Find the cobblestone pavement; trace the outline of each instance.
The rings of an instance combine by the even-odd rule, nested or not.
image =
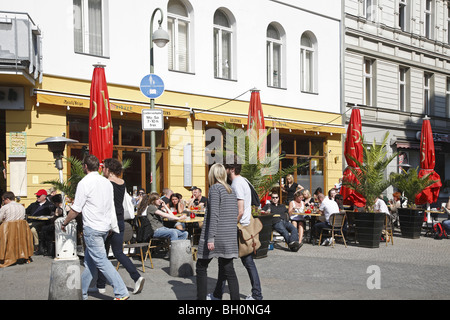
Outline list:
[[[269,251],[268,257],[255,260],[261,278],[264,300],[391,300],[398,299],[403,300],[418,299],[441,300],[449,298],[448,281],[450,262],[450,240],[436,240],[426,237],[418,239],[406,239],[397,234],[394,238],[394,245],[382,243],[375,249],[361,248],[352,243],[347,248],[339,242],[335,247],[313,246],[307,243],[296,253],[289,252],[282,242],[275,243],[275,250]],[[16,265],[0,269],[0,300],[47,300],[52,259],[48,257],[35,256],[30,264]],[[185,278],[173,277],[169,275],[170,264],[167,256],[155,255],[153,260],[155,269],[150,269],[149,259],[146,263],[146,272],[141,274],[147,279],[142,293],[138,295],[131,295],[130,300],[196,300],[196,281],[195,276]],[[240,260],[235,260],[235,268],[238,276],[242,300],[250,293],[251,288],[248,276]],[[212,291],[217,277],[217,263],[212,261],[208,270],[208,286]],[[92,294],[90,300],[110,300],[113,296],[112,288],[108,286],[105,294]],[[133,282],[123,267],[119,271],[131,293],[133,286]],[[134,262],[141,272],[141,265],[137,258]],[[228,293],[223,299],[229,299]]]

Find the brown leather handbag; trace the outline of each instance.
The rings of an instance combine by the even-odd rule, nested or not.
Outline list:
[[[259,234],[263,227],[262,223],[259,219],[255,219],[251,215],[250,224],[246,226],[242,226],[239,222],[238,225],[238,229],[239,233],[238,240],[239,253],[239,257],[243,257],[253,253],[254,255],[261,245],[259,238]]]

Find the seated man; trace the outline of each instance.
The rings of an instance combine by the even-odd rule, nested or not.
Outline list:
[[[200,188],[196,187],[192,187],[191,190],[192,192],[192,196],[189,203],[188,204],[187,208],[190,208],[191,206],[198,207],[201,209],[205,208],[207,204],[207,198],[203,196],[202,195],[202,191]]]
[[[335,200],[331,200],[322,193],[319,193],[317,197],[319,202],[319,211],[325,220],[314,224],[312,228],[313,235],[318,238],[323,228],[332,227],[329,223],[329,219],[332,214],[340,212],[338,205]],[[324,245],[329,245],[329,239],[324,240]]]
[[[160,198],[158,193],[151,193],[147,210],[147,217],[150,222],[153,232],[154,230],[153,237],[162,238],[170,238],[171,241],[179,240],[183,240],[187,239],[188,235],[188,231],[182,231],[175,228],[168,228],[163,225],[163,218],[166,218],[170,220],[182,220],[186,218],[186,215],[184,214],[178,217],[170,213],[165,212],[157,208],[164,202]]]
[[[5,192],[2,196],[2,206],[0,209],[0,223],[5,222],[19,220],[25,220],[25,207],[15,201],[15,196],[13,192]]]
[[[443,204],[444,211],[447,213],[448,217],[448,219],[443,221],[442,224],[445,229],[448,235],[449,233],[450,235],[450,196],[446,204]]]
[[[52,216],[55,209],[55,206],[49,201],[47,197],[48,195],[46,190],[42,189],[36,193],[37,200],[26,208],[26,212],[27,216]],[[44,242],[44,236],[42,232],[42,228],[50,222],[48,221],[33,220],[29,223],[33,234],[35,250],[35,255],[42,255],[45,253]]]
[[[262,208],[262,212],[268,211],[270,208],[270,212],[273,214],[272,225],[273,229],[280,233],[284,238],[290,250],[296,253],[303,244],[299,242],[299,238],[297,228],[289,222],[289,218],[288,211],[285,205],[279,205],[279,194],[276,192],[272,192],[271,203],[267,204]]]

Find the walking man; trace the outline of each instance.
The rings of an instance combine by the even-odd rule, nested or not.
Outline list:
[[[83,168],[86,175],[78,184],[75,197],[75,201],[70,211],[62,225],[62,229],[65,233],[65,228],[71,220],[75,219],[82,212],[84,241],[86,246],[84,260],[84,264],[85,268],[82,274],[82,293],[84,301],[88,299],[88,290],[92,281],[97,275],[97,269],[99,269],[113,287],[114,290],[115,300],[125,300],[129,298],[128,289],[117,271],[107,257],[105,246],[105,240],[110,230],[118,234],[119,232],[114,204],[113,187],[109,181],[98,173],[99,165],[99,160],[93,155],[87,155],[83,162]]]

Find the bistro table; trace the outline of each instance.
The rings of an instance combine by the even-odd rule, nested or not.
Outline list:
[[[314,211],[309,213],[305,212],[299,213],[295,213],[295,215],[304,216],[305,216],[305,218],[309,216],[310,218],[311,219],[306,219],[304,220],[308,221],[309,227],[308,232],[309,230],[309,236],[307,237],[307,241],[312,244],[313,238],[312,228],[316,222],[318,218],[318,217],[322,216],[319,212],[318,214],[318,210],[314,210]]]

